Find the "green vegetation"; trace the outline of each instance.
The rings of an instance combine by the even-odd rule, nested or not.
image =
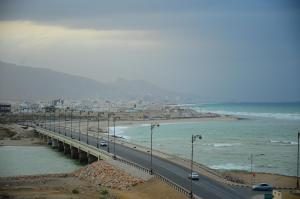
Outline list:
[[[118,199],[118,197],[114,195],[113,195],[110,193],[109,193],[107,189],[102,189],[100,192],[100,198],[98,199]]]
[[[74,194],[79,194],[79,191],[77,189],[73,189],[72,192]]]

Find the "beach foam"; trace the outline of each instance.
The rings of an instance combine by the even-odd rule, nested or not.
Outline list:
[[[115,132],[116,136],[122,137],[122,138],[126,139],[130,139],[130,138],[129,136],[121,135],[125,133],[124,130],[129,128],[126,126],[116,126],[115,128]],[[110,127],[110,133],[113,133],[114,129],[114,127]]]
[[[284,145],[296,145],[299,143],[292,141],[284,141],[270,140],[271,143],[278,143]]]
[[[241,143],[208,143],[204,144],[201,145],[207,146],[220,147],[230,147],[242,145]]]
[[[216,165],[208,166],[213,169],[224,170],[248,170],[251,168],[248,166],[242,165],[238,165],[231,163],[227,163],[223,164]]]
[[[223,115],[243,116],[257,117],[268,118],[280,119],[291,120],[300,120],[300,114],[298,113],[268,113],[250,112],[236,112],[232,111],[216,110],[210,110],[195,108],[193,109],[197,111],[198,112],[204,112],[209,113],[207,112]]]

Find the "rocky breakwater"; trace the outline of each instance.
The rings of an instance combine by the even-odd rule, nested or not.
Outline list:
[[[117,168],[110,165],[105,162],[100,160],[74,172],[73,174],[83,180],[89,181],[90,183],[101,186],[114,189],[126,190],[133,186],[135,186],[139,184],[145,182],[141,179],[139,179],[130,175],[123,171],[118,169]]]

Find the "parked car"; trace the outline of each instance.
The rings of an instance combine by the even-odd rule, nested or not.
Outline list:
[[[272,185],[265,183],[259,183],[261,184],[254,185],[252,188],[252,190],[257,191],[272,191],[273,189]]]
[[[192,174],[189,174],[188,178],[194,180],[199,180],[199,174],[196,172],[192,172]]]
[[[101,142],[100,140],[100,146],[107,146],[108,145],[106,141],[102,140]]]

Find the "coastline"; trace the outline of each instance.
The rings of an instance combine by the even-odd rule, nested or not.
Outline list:
[[[253,183],[261,183],[263,182],[272,184],[274,187],[283,188],[295,188],[297,178],[294,176],[283,175],[283,174],[272,173],[256,172],[254,178],[251,178],[253,174],[248,171],[238,170],[219,170],[213,169],[201,164],[196,163],[195,170],[203,174],[220,182],[231,184],[235,185],[240,184],[251,187]],[[141,121],[118,121],[118,127],[133,127],[141,125],[149,125],[154,122],[157,122],[161,124],[190,123],[195,123],[203,121],[233,121],[243,119],[234,117],[224,116],[220,118],[195,118],[183,119],[161,120],[157,120],[147,121],[149,120]],[[184,159],[171,154],[156,150],[153,150],[153,154],[162,158],[166,159],[170,161],[188,168],[190,167],[190,160]],[[120,144],[125,145],[131,148],[134,148],[145,153],[149,153],[149,148],[138,144],[134,144],[127,140],[116,136],[116,141]],[[252,184],[252,180],[254,181]]]
[[[183,199],[188,198],[182,193],[180,193],[167,184],[136,168],[112,159],[113,160],[100,160],[82,167],[82,168],[69,173],[57,173],[43,174],[27,175],[0,177],[0,198],[61,198],[87,199],[94,198],[120,199],[139,198],[142,193],[144,199],[151,199],[153,198],[162,199],[166,196],[174,199]],[[34,128],[20,126],[16,124],[0,124],[0,150],[2,146],[21,146],[30,147],[43,146],[47,147],[46,143],[42,143],[39,139],[34,137]],[[163,197],[158,193],[164,193]],[[152,190],[147,192],[146,188]]]
[[[218,170],[212,169],[204,165],[199,164],[195,163],[194,170],[208,177],[220,182],[235,185],[239,184],[243,184],[246,186],[251,186],[252,174],[246,171],[228,170]],[[294,188],[296,185],[296,177],[292,176],[287,176],[279,174],[265,173],[256,173],[256,182],[264,182],[271,183],[275,187]],[[25,137],[18,140],[9,140],[11,139],[0,140],[0,146],[40,146],[42,143],[36,138],[31,138],[26,135]],[[171,162],[181,165],[187,168],[190,168],[190,160],[184,159],[171,154],[156,150],[153,150],[153,154],[162,158],[166,159]],[[149,154],[149,148],[139,145],[131,143],[124,139],[116,137],[116,142],[131,148],[144,152],[145,154]],[[211,118],[194,118],[190,119],[163,120],[154,120],[162,124],[189,122],[195,122],[211,120]],[[118,126],[124,126],[131,127],[137,125],[141,125],[150,124],[154,121],[147,121],[122,121],[118,122]],[[13,124],[8,128],[15,129],[18,131],[24,131],[19,125]],[[237,118],[228,118],[226,117],[221,119],[226,121],[235,120]],[[34,128],[29,128],[25,130],[32,133]],[[101,128],[105,127],[105,123],[101,122],[102,124]],[[91,128],[94,126],[91,124]],[[5,126],[6,129],[9,126]]]

